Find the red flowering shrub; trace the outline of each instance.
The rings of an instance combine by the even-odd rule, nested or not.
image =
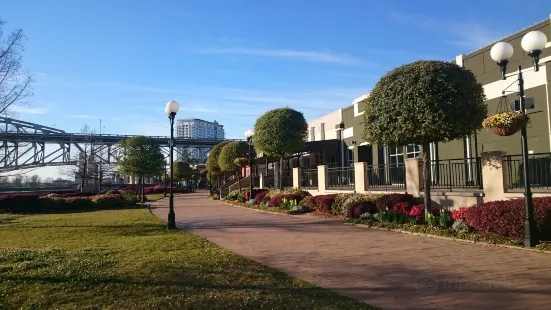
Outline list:
[[[391,194],[385,195],[376,200],[376,206],[379,211],[383,211],[392,210],[393,207],[398,203],[402,202],[406,203],[410,206],[412,206],[416,204],[416,199],[410,194],[401,194],[393,193],[395,194]]]
[[[264,199],[268,193],[268,190],[258,190],[258,191],[254,197],[255,201],[255,205],[256,203],[257,205],[263,202]],[[254,191],[253,192],[254,194]]]
[[[91,198],[92,202],[96,204],[97,207],[102,208],[108,209],[109,208],[119,208],[124,206],[124,201],[121,196],[122,195],[116,194],[103,194],[105,195],[100,195],[92,196]]]
[[[337,199],[337,194],[329,194],[327,195],[322,195],[314,196],[316,209],[317,210],[325,213],[332,214],[332,210],[331,207],[335,201],[336,197]]]
[[[459,219],[463,220],[465,219],[467,211],[467,209],[466,207],[462,207],[462,208],[456,210],[452,210],[451,213],[452,218],[454,221],[461,220]]]
[[[153,192],[158,194],[163,193],[164,193],[165,186],[161,185],[156,185],[158,186],[153,187]]]
[[[407,215],[414,218],[418,220],[420,220],[424,219],[425,214],[424,213],[425,208],[424,204],[420,204],[412,206],[408,214]],[[438,207],[432,206],[431,210],[431,214],[435,216],[439,216],[440,212],[440,210]]]
[[[392,211],[396,213],[401,213],[407,215],[409,215],[410,211],[412,207],[409,203],[405,202],[399,202],[393,206]]]
[[[303,195],[297,194],[285,194],[281,195],[278,195],[270,198],[268,205],[271,207],[279,207],[284,199],[291,200],[295,200],[297,203],[301,201],[304,197]]]
[[[367,213],[375,213],[376,211],[376,204],[372,201],[362,201],[348,207],[347,212],[347,217],[350,218],[359,219],[362,214]]]
[[[305,207],[307,207],[313,210],[317,209],[316,208],[316,201],[315,196],[306,196],[304,199]]]
[[[524,235],[524,225],[525,211],[523,198],[504,201],[493,201],[470,207],[465,210],[465,220],[469,226],[473,227],[477,231],[497,234],[502,236],[520,238]],[[534,212],[534,217],[537,227],[539,240],[551,240],[551,197],[539,197],[533,198]]]

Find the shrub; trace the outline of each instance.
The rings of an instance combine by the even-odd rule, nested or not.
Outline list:
[[[126,190],[122,195],[122,199],[124,202],[126,206],[132,206],[136,205],[137,201],[137,198],[135,194],[130,192],[126,192]]]
[[[76,209],[81,210],[92,209],[94,206],[93,200],[88,197],[70,197],[66,198],[63,198],[65,201],[68,209],[72,209],[74,210]]]
[[[344,193],[342,194],[337,194],[337,196],[334,202],[331,207],[331,212],[335,215],[346,215],[348,210],[348,206],[344,208],[344,205],[347,200],[355,195],[360,195],[362,194],[350,193]]]
[[[120,194],[106,194],[104,195],[99,195],[91,197],[91,200],[95,203],[98,208],[106,209],[113,208],[119,208],[124,207],[124,202]]]
[[[465,219],[467,208],[465,207],[463,207],[456,210],[452,210],[451,213],[452,218],[454,221],[463,220]]]
[[[393,193],[395,194],[390,194],[384,195],[377,199],[376,204],[377,208],[379,211],[383,211],[392,210],[392,209],[397,203],[402,202],[408,203],[410,206],[414,206],[417,202],[415,198],[410,194],[403,194]]]
[[[331,208],[337,197],[337,194],[329,194],[327,195],[321,195],[315,196],[315,202],[316,210],[320,211],[321,212],[330,214],[332,213],[332,209]]]
[[[401,213],[409,216],[410,211],[412,206],[409,203],[405,202],[399,202],[393,206],[392,211],[396,213]]]
[[[264,199],[268,193],[268,190],[259,190],[254,197],[255,201],[255,204],[259,205]],[[254,191],[253,192],[254,194]]]
[[[452,228],[453,230],[458,232],[461,231],[467,231],[469,230],[469,226],[467,224],[463,219],[459,219],[453,223]]]
[[[347,217],[356,219],[360,218],[361,215],[366,213],[371,214],[376,212],[376,206],[374,202],[372,201],[361,201],[354,204],[352,204],[348,207],[347,212]]]
[[[452,215],[450,211],[445,210],[441,210],[440,213],[439,219],[439,223],[440,227],[444,228],[448,228],[451,227],[454,221],[452,218]]]
[[[419,205],[413,205],[410,211],[409,216],[418,220],[424,219],[424,205],[423,204],[419,204]]]
[[[158,194],[163,193],[164,193],[165,187],[164,185],[158,185],[154,187],[153,188],[153,192]]]
[[[525,216],[524,199],[514,199],[505,201],[494,201],[467,208],[465,212],[465,220],[469,226],[473,227],[476,231],[496,234],[507,237],[523,238],[524,233],[524,220]],[[534,212],[534,216],[540,240],[551,240],[551,197],[539,197],[533,198]]]
[[[268,205],[271,207],[281,207],[284,199],[288,200],[292,200],[299,201],[303,199],[303,196],[299,194],[285,194],[281,195],[278,195],[271,198],[270,199]]]
[[[315,196],[306,196],[301,203],[302,204],[310,209],[315,210],[316,208],[316,201]]]

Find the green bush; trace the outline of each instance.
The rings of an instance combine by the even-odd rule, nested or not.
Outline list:
[[[103,195],[93,196],[91,200],[95,203],[96,207],[104,209],[116,208],[120,208],[124,207],[125,203],[122,198],[121,195],[115,194],[111,194],[113,195]]]
[[[351,207],[359,204],[362,202],[371,202],[376,203],[374,202],[383,195],[372,195],[356,193],[346,193],[344,194],[338,194],[337,198],[331,207],[332,212],[334,215],[338,215],[347,216]]]
[[[137,204],[137,199],[136,195],[129,192],[124,192],[122,195],[122,200],[123,200],[125,205],[128,206],[133,206]]]
[[[453,224],[454,221],[453,220],[451,212],[446,210],[441,210],[439,218],[439,223],[440,227],[445,228],[450,228]]]

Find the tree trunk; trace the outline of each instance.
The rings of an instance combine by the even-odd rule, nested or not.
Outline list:
[[[283,188],[283,165],[284,159],[282,155],[280,158],[279,181],[279,182],[278,186],[281,191]]]
[[[136,196],[138,200],[140,199],[140,195],[141,191],[140,188],[141,180],[138,176],[138,181],[135,188],[136,188],[135,193]]]
[[[141,178],[142,182],[141,191],[141,202],[143,203],[147,202],[145,200],[145,178],[142,174]]]
[[[424,190],[424,194],[425,216],[425,221],[429,220],[428,219],[428,215],[431,210],[432,202],[430,193],[431,181],[431,175],[430,168],[431,166],[429,150],[430,150],[430,144],[422,144],[423,154],[423,170]]]
[[[81,193],[84,192],[85,183],[85,179],[87,172],[86,173],[87,167],[87,159],[84,160],[83,168],[81,176]]]

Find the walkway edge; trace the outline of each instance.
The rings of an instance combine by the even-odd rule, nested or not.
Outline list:
[[[348,223],[343,223],[346,225],[361,227],[361,228],[368,229],[380,230],[419,236],[423,236],[431,238],[441,239],[445,240],[463,242],[467,243],[480,245],[485,246],[493,246],[533,252],[547,254],[551,254],[551,251],[546,251],[537,249],[521,247],[503,244],[496,244],[479,241],[479,242],[468,240],[456,238],[428,234],[412,232],[404,230],[398,229],[392,229],[384,228],[362,224]]]
[[[344,225],[356,226],[361,228],[395,232],[398,233],[413,235],[452,241],[462,242],[484,246],[493,246],[533,252],[547,254],[551,254],[551,251],[548,251],[530,248],[521,247],[503,244],[496,244],[479,241],[479,242],[468,240],[456,238],[427,234],[412,232],[404,230],[398,229],[392,229],[384,228],[362,224],[348,223],[345,222]],[[218,200],[220,202],[229,206],[235,207],[261,212],[280,215],[285,216],[294,216],[290,214],[285,214],[263,210],[255,209],[233,204]]]

